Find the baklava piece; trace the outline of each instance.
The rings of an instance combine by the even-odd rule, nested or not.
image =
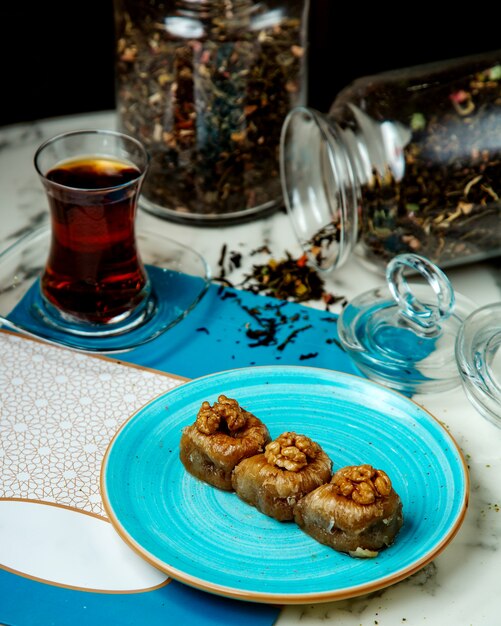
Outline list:
[[[392,544],[403,523],[402,503],[399,496],[394,490],[390,479],[384,471],[375,469],[369,464],[350,466],[339,469],[334,475],[329,483],[321,486],[304,497],[295,507],[294,518],[301,529],[321,543],[356,557],[375,557],[380,550]]]
[[[211,408],[210,402],[204,401],[197,415],[195,423],[183,429],[180,444],[180,458],[187,471],[199,479],[223,490],[232,491],[231,476],[233,469],[241,460],[262,452],[271,439],[267,427],[256,416],[242,408],[236,400],[221,395]]]
[[[280,521],[288,521],[294,518],[293,510],[296,503],[310,491],[330,480],[332,462],[319,445],[306,436],[287,431],[266,446],[264,453],[243,460],[234,469],[232,479],[233,488],[242,500],[254,506],[263,513]]]

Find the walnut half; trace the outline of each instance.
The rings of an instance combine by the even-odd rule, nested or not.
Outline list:
[[[351,499],[358,504],[366,505],[374,503],[378,499],[389,496],[392,489],[391,480],[384,471],[375,469],[369,464],[355,466],[348,466],[339,470],[333,478],[332,483],[339,494]]]
[[[197,415],[196,422],[197,429],[202,433],[209,435],[216,433],[220,427],[222,420],[226,424],[228,431],[231,433],[243,428],[247,420],[246,414],[237,401],[221,394],[218,398],[218,401],[214,403],[212,408],[207,400],[203,402]]]
[[[310,461],[315,459],[320,451],[320,446],[309,438],[303,435],[299,435],[293,432],[285,432],[278,437],[266,446],[264,455],[269,464],[291,471],[296,472],[307,466]]]

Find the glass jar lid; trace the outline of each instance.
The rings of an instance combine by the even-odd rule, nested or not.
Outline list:
[[[473,406],[485,417],[497,426],[501,428],[501,302],[485,306],[475,311],[466,319],[459,332],[456,345],[456,356],[465,391]]]
[[[374,289],[359,296],[346,306],[338,319],[338,331],[341,343],[362,373],[370,378],[406,394],[438,392],[447,390],[459,385],[461,381],[455,355],[455,344],[460,329],[464,321],[475,308],[473,303],[465,297],[455,293],[447,276],[429,260],[416,254],[402,254],[393,258],[388,265],[386,271],[387,286]],[[408,282],[406,275],[410,270],[418,281],[412,283]]]

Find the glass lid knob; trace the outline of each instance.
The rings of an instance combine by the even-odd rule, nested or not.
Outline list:
[[[404,254],[394,257],[388,264],[386,274],[386,285],[362,294],[351,301],[342,312],[338,321],[338,330],[341,343],[361,371],[370,378],[408,394],[440,391],[452,388],[460,383],[454,348],[456,337],[463,321],[474,309],[473,303],[459,294],[455,294],[448,277],[427,258],[414,254]],[[413,276],[413,282],[409,281],[409,274]]]

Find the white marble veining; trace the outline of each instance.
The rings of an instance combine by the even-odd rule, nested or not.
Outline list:
[[[291,606],[283,609],[276,626],[329,624],[346,626],[393,625],[399,624],[436,626],[453,625],[493,626],[501,625],[500,576],[501,527],[501,430],[483,418],[470,404],[460,386],[450,392],[416,397],[416,401],[445,423],[463,451],[470,467],[471,487],[470,506],[464,523],[452,543],[429,565],[404,581],[381,591],[349,600],[309,606]],[[19,235],[47,218],[46,200],[33,166],[34,151],[44,139],[64,131],[82,128],[115,128],[114,112],[102,112],[0,128],[0,251],[16,240]],[[266,243],[276,258],[282,258],[286,250],[297,256],[300,252],[286,215],[282,213],[250,223],[228,227],[209,228],[177,224],[140,212],[138,218],[143,224],[195,248],[208,260],[214,276],[220,273],[218,262],[223,244],[227,244],[229,250],[242,253],[242,268],[226,275],[237,286],[256,259],[250,252]],[[455,268],[447,272],[455,290],[468,296],[479,306],[501,301],[501,270],[500,259],[489,262]],[[343,268],[325,277],[327,291],[348,299],[383,282],[383,277],[370,272],[351,259]],[[311,302],[312,307],[323,308],[322,304]]]

